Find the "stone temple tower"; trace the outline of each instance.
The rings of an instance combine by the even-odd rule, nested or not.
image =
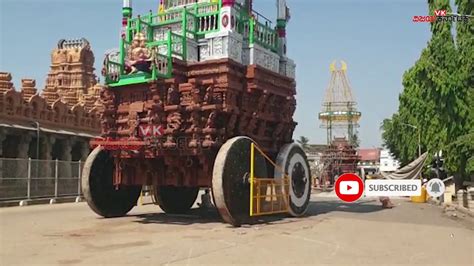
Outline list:
[[[74,106],[86,94],[88,89],[94,86],[97,82],[94,72],[94,56],[89,43],[85,38],[77,40],[60,40],[56,49],[51,52],[51,67],[46,80],[45,88],[42,94],[50,105],[59,98],[70,107]]]

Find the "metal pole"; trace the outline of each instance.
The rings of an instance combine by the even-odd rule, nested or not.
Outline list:
[[[54,195],[56,199],[58,196],[58,159],[56,159],[55,162],[55,193]]]
[[[27,169],[28,167],[27,180],[27,199],[29,200],[31,197],[31,158],[28,158],[28,165]]]
[[[79,165],[78,170],[78,196],[81,196],[81,173],[82,175],[81,163],[82,163],[80,159],[78,162],[78,167]]]
[[[250,156],[250,216],[253,216],[253,209],[254,191],[254,150],[254,144],[252,141],[251,145]],[[258,197],[257,200],[258,202]]]
[[[40,159],[39,154],[40,150],[39,152],[40,146],[40,127],[39,122],[36,122],[37,128],[37,140],[36,155],[36,159],[38,160]]]
[[[33,122],[36,126],[36,135],[37,140],[36,147],[36,168],[35,172],[36,178],[39,178],[40,159],[39,155],[40,141],[40,123],[36,121],[34,122]],[[37,189],[38,184],[37,182],[35,188]]]

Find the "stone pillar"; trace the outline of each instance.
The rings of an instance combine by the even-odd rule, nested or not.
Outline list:
[[[62,148],[61,161],[65,161],[61,163],[62,172],[61,170],[60,173],[60,177],[67,178],[71,178],[72,176],[71,162],[72,158],[72,149],[75,139],[71,138],[67,138],[62,141]]]
[[[28,158],[28,154],[30,143],[32,139],[32,136],[28,134],[24,134],[26,135],[22,135],[20,139],[20,143],[18,145],[18,151],[17,158],[23,158],[27,159]]]
[[[67,138],[69,139],[65,139],[61,142],[63,143],[62,150],[61,160],[66,161],[71,161],[72,159],[72,150],[73,144],[75,141],[75,139],[71,138]]]
[[[43,148],[43,153],[42,151],[41,157],[45,160],[52,160],[52,155],[53,147],[56,141],[56,138],[53,136],[48,135],[43,138],[42,137],[42,142],[41,144]]]
[[[81,162],[85,162],[85,161],[90,153],[91,151],[89,144],[89,142],[90,141],[86,140],[82,142],[81,157]]]
[[[43,149],[40,148],[40,152],[41,150],[42,152],[40,156],[42,159],[47,160],[48,166],[42,168],[42,176],[50,178],[54,177],[55,166],[55,162],[51,162],[52,158],[52,152],[55,141],[56,143],[56,138],[53,136],[47,135],[42,138],[41,146]]]
[[[18,149],[17,158],[22,159],[17,161],[17,172],[16,177],[22,178],[26,178],[28,175],[28,152],[32,136],[28,134],[27,134],[20,136],[20,141],[18,144]],[[34,174],[35,165],[32,164],[31,170],[33,175],[33,172]]]
[[[6,138],[7,136],[7,132],[4,128],[0,129],[0,156],[1,158],[5,157],[3,155],[3,142]]]

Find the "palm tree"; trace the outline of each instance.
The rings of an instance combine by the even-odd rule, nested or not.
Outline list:
[[[308,138],[304,136],[300,136],[299,140],[297,140],[297,144],[298,142],[303,148],[304,149],[306,150],[309,146],[309,140]]]
[[[360,139],[358,137],[357,133],[355,133],[350,140],[351,143],[355,148],[359,148],[360,144]]]

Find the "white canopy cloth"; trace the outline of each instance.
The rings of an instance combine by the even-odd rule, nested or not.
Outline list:
[[[400,169],[392,173],[387,175],[388,174],[381,173],[382,177],[386,179],[414,179],[418,177],[421,172],[423,168],[423,166],[427,157],[428,153],[424,153],[418,158],[412,162]]]

